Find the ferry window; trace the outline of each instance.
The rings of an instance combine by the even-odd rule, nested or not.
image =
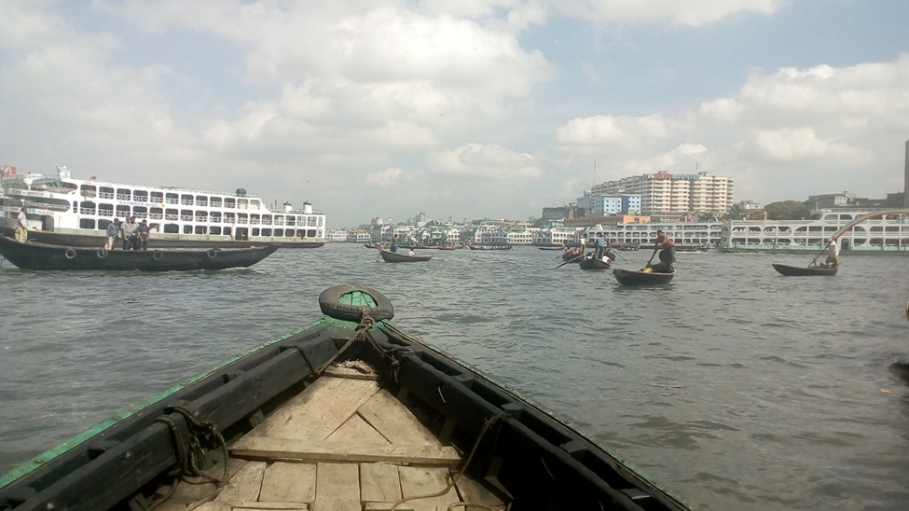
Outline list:
[[[213,207],[222,207],[222,198],[218,197],[211,197],[210,202],[210,206]]]
[[[207,227],[205,226],[198,225],[196,226],[195,227],[195,234],[200,234],[198,235],[206,234],[207,232]]]
[[[193,233],[193,229],[192,225],[184,225],[183,228],[183,233],[186,234],[191,234]]]
[[[252,231],[252,236],[258,236],[260,235],[259,232],[260,231],[259,228],[253,228]]]
[[[174,209],[166,209],[165,212],[165,219],[168,220],[177,220],[179,216],[178,210]]]
[[[899,232],[899,226],[889,226],[885,228],[886,232]]]
[[[116,207],[115,215],[118,217],[126,217],[130,216],[131,213],[130,206],[118,205]]]
[[[224,213],[224,222],[227,223],[235,223],[236,221],[236,217],[235,213],[229,212],[228,213]]]
[[[301,229],[296,231],[296,235],[300,237],[304,237],[306,232],[306,231]]]
[[[278,215],[274,217],[274,225],[278,226],[279,225],[284,225],[284,220],[285,216]]]
[[[237,223],[244,224],[248,224],[249,222],[248,215],[245,213],[238,213],[237,216]]]
[[[150,231],[155,232],[160,232],[160,224],[156,223],[150,223],[149,226]]]
[[[217,226],[213,226],[209,228],[209,233],[213,235],[220,235],[221,233],[221,227]]]
[[[124,200],[128,201],[131,200],[131,190],[127,189],[117,189],[116,194],[116,198],[119,200]]]
[[[110,220],[103,219],[98,221],[98,229],[101,230],[106,230],[107,228],[112,222],[111,220]]]
[[[133,216],[134,216],[139,219],[143,219],[148,218],[147,209],[148,208],[140,206],[137,206],[133,207]]]
[[[151,192],[150,197],[150,202],[160,204],[164,203],[164,197],[162,192]]]
[[[308,226],[316,226],[316,220],[317,220],[315,216],[310,216],[308,219]]]
[[[150,210],[149,214],[149,218],[152,219],[162,219],[163,217],[163,209],[161,208],[152,207]]]
[[[96,195],[96,187],[93,185],[82,185],[81,188],[82,195],[85,197],[95,197]]]
[[[308,229],[307,232],[307,237],[309,237],[311,238],[316,236],[316,230],[314,229]]]
[[[290,238],[294,237],[294,234],[293,229],[286,229],[285,232],[284,236]]]
[[[262,229],[261,234],[262,232],[262,236],[271,236],[272,234],[272,230],[270,229]]]
[[[141,202],[148,202],[148,192],[146,191],[141,190],[136,190],[133,195],[134,199],[133,200]]]
[[[101,216],[106,216],[110,217],[114,216],[113,206],[109,204],[99,204],[98,214]]]
[[[248,205],[249,201],[246,199],[240,199],[237,201],[238,207],[237,205],[238,209],[248,209]]]
[[[274,232],[274,236],[277,237],[283,237],[284,235],[284,230],[282,229],[275,229]]]
[[[179,226],[176,224],[165,224],[164,228],[164,232],[167,233],[179,233]]]
[[[226,235],[230,236],[232,233],[232,228],[230,227],[225,227],[223,230],[223,234]]]
[[[203,211],[196,211],[196,216],[195,218],[196,222],[207,222],[207,212]]]
[[[96,215],[96,204],[92,202],[82,202],[80,206],[80,213],[90,215]]]
[[[201,206],[207,206],[208,204],[208,197],[206,196],[196,196],[196,205]]]
[[[219,212],[211,212],[210,221],[214,223],[220,223],[221,221],[221,213]]]
[[[82,218],[84,219],[80,219],[80,228],[83,229],[95,229],[95,221],[96,220],[92,219]]]
[[[192,195],[184,194],[180,197],[181,201],[180,204],[187,205],[193,205],[194,203],[194,198]]]
[[[180,220],[187,221],[193,221],[193,212],[190,210],[181,210],[180,213]]]
[[[841,214],[840,217],[841,220],[851,220],[853,219],[852,215],[846,214]]]
[[[870,228],[871,232],[882,232],[882,230],[883,230],[881,226],[874,226]]]
[[[262,215],[262,224],[265,225],[272,225],[272,216],[270,215]]]
[[[224,201],[224,207],[232,209],[236,207],[236,203],[235,199],[231,198],[225,198]]]
[[[179,204],[179,197],[177,194],[173,193],[167,193],[165,203],[170,204]]]
[[[834,214],[830,215],[827,215],[823,218],[826,220],[834,220],[838,219],[838,215]]]
[[[114,189],[110,187],[101,187],[99,193],[99,197],[102,198],[109,199],[113,199],[114,197]]]
[[[250,222],[253,224],[259,224],[260,222],[260,216],[257,214],[251,214],[250,217]]]
[[[286,219],[286,225],[289,226],[294,226],[296,225],[294,216],[287,216]]]
[[[254,209],[258,209],[260,206],[260,201],[258,200],[250,200],[249,203],[251,208]]]

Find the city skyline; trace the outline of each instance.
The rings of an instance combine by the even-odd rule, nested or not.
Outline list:
[[[375,2],[366,7],[357,2],[159,0],[78,2],[13,0],[0,4],[8,28],[0,34],[0,163],[47,174],[66,164],[77,177],[135,184],[165,185],[227,192],[241,187],[269,202],[309,203],[327,215],[329,228],[360,225],[376,215],[402,219],[424,210],[439,218],[529,218],[547,207],[570,203],[594,184],[647,173],[693,174],[702,171],[735,179],[734,199],[766,203],[846,190],[869,198],[903,190],[904,141],[909,137],[909,42],[903,34],[909,12],[899,0],[755,0],[647,3],[514,0]]]

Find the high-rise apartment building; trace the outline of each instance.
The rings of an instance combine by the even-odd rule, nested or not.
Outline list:
[[[623,178],[617,181],[604,182],[594,186],[590,194],[595,197],[602,194],[636,193],[641,195],[641,213],[657,217],[681,216],[687,213],[723,213],[729,210],[733,202],[733,177],[710,176],[706,171],[695,174],[674,175],[665,172],[651,173]]]

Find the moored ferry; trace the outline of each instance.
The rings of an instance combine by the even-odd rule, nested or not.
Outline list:
[[[261,198],[249,195],[241,188],[234,193],[212,192],[161,186],[138,186],[72,178],[68,168],[58,166],[56,177],[33,173],[4,176],[0,196],[0,232],[10,237],[15,229],[16,217],[22,206],[26,207],[29,224],[29,239],[37,242],[80,247],[99,247],[103,245],[107,226],[116,218],[122,220],[133,215],[139,221],[146,219],[151,229],[149,247],[170,248],[242,247],[272,245],[284,248],[315,248],[324,245],[326,232],[326,217],[305,201],[303,209],[295,210],[288,201],[280,208],[270,208]]]
[[[808,220],[748,220],[727,222],[723,228],[720,248],[722,252],[737,253],[815,253],[823,249],[825,240],[853,221],[875,212],[870,209],[837,209],[815,211]],[[894,213],[862,222],[838,237],[841,250],[853,254],[909,254],[909,219],[906,215]]]
[[[674,242],[676,246],[681,248],[716,247],[721,242],[723,222],[667,222],[665,223],[620,223],[603,226],[599,224],[584,231],[589,243],[601,233],[611,244],[626,245],[651,246],[655,243],[658,229],[664,231]]]

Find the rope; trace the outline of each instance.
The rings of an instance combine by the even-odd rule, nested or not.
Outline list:
[[[178,467],[171,473],[174,477],[189,484],[197,484],[212,483],[217,486],[216,491],[198,504],[212,500],[217,496],[221,488],[228,483],[228,454],[225,440],[215,425],[209,420],[199,417],[197,413],[180,406],[175,408],[174,412],[183,416],[189,429],[189,441],[188,445],[184,442],[184,438],[179,432],[177,425],[171,417],[164,415],[157,417],[154,421],[166,424],[171,431],[176,449]],[[202,469],[205,457],[205,450],[220,448],[223,456],[223,475],[221,479],[203,473]],[[164,502],[172,496],[176,487],[175,483],[163,498],[150,507],[149,511]],[[194,481],[187,479],[190,475],[202,479]]]
[[[455,475],[451,477],[451,482],[442,490],[429,494],[416,495],[399,500],[391,507],[391,511],[395,511],[400,504],[412,500],[442,496],[449,492],[459,479],[466,471],[472,461],[475,454],[484,436],[495,423],[506,418],[507,414],[502,413],[491,417],[486,420],[471,450],[469,455],[461,469]],[[450,504],[448,508],[451,511],[452,507],[475,507],[485,509],[489,511],[496,511],[491,508],[480,504],[460,502]]]

